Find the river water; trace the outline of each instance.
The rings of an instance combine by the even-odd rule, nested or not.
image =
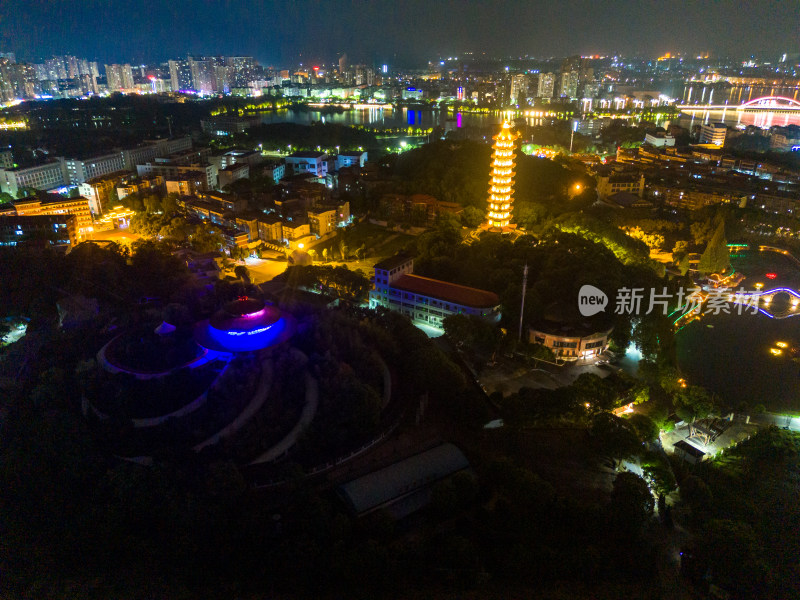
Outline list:
[[[752,315],[750,310],[738,315],[735,305],[731,305],[731,314],[707,315],[683,328],[676,335],[678,364],[690,383],[702,385],[717,394],[736,403],[745,402],[749,405],[763,404],[770,410],[800,412],[800,363],[794,361],[789,350],[792,346],[800,348],[800,316],[781,319],[774,319],[760,313]],[[757,283],[763,283],[765,290],[783,286],[797,289],[800,282],[800,269],[788,258],[777,253],[746,251],[735,254],[731,261],[736,270],[747,275],[741,286],[751,291]],[[773,307],[788,305],[788,294],[775,297]],[[780,349],[778,341],[788,345],[778,356],[772,353],[772,349]]]
[[[800,87],[765,86],[759,85],[694,84],[683,87],[680,103],[691,105],[695,104],[730,105],[731,109],[708,111],[703,113],[681,114],[679,124],[686,127],[696,124],[715,122],[721,122],[731,126],[743,126],[754,125],[761,128],[767,128],[774,126],[800,125],[800,113],[742,112],[736,111],[736,107],[751,100],[767,96],[779,96],[800,101]]]
[[[368,109],[351,109],[341,112],[283,109],[261,114],[262,119],[265,124],[289,122],[307,125],[316,122],[353,126],[362,126],[380,128],[399,128],[414,127],[426,129],[438,126],[458,128],[465,127],[489,127],[501,123],[504,115],[498,111],[483,113],[460,112],[456,113],[436,110],[417,110],[410,108],[372,108]],[[530,124],[533,125],[542,119],[530,118]]]

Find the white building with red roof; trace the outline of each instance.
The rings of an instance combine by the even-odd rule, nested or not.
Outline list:
[[[493,323],[499,322],[501,315],[500,298],[493,292],[420,276],[413,274],[413,258],[400,254],[376,263],[373,288],[370,292],[370,308],[381,306],[408,316],[412,321],[442,330],[444,318],[451,315],[460,314],[477,316]]]

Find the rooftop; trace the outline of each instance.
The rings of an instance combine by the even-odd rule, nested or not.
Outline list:
[[[382,270],[389,271],[405,264],[409,261],[414,259],[411,256],[401,253],[382,260],[375,264],[373,268]]]
[[[327,154],[323,152],[313,151],[296,151],[287,158],[324,158]]]
[[[338,489],[339,494],[356,514],[364,514],[401,499],[450,475],[469,467],[469,462],[458,448],[451,444],[443,444],[341,485]]]
[[[689,443],[684,440],[680,440],[673,445],[677,448],[690,455],[696,458],[700,459],[705,456],[706,453],[698,448]]]
[[[500,304],[499,298],[495,293],[487,291],[420,276],[406,274],[401,276],[393,283],[391,287],[405,291],[475,308],[485,308],[494,307]]]
[[[646,200],[641,199],[637,195],[627,192],[618,192],[607,197],[606,200],[608,202],[624,208],[631,207],[635,205],[650,207],[652,203]]]

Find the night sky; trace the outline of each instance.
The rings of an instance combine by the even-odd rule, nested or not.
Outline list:
[[[70,54],[104,62],[153,62],[195,54],[253,55],[266,66],[302,62],[331,62],[340,52],[347,52],[351,61],[412,65],[440,55],[448,56],[471,50],[497,56],[530,54],[539,57],[580,54],[691,52],[709,51],[714,55],[746,56],[752,53],[767,56],[800,51],[800,0],[703,0],[677,2],[646,0],[487,0],[385,0],[267,1],[233,0],[0,0],[0,50],[16,51],[20,60],[38,60],[53,54]]]

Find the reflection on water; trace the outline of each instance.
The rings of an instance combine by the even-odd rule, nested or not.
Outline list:
[[[800,410],[800,366],[787,351],[777,356],[770,351],[780,341],[791,347],[800,345],[800,317],[776,320],[760,314],[754,314],[710,316],[690,324],[677,335],[678,364],[690,383],[699,384],[726,399],[735,402],[746,402],[751,406],[763,403],[768,409],[777,411]]]
[[[682,113],[678,119],[678,124],[689,129],[695,124],[714,123],[722,123],[735,127],[739,126],[744,127],[751,125],[765,129],[775,126],[800,125],[800,111],[789,113],[755,112],[737,111],[734,105],[730,109],[705,111],[690,114]]]
[[[736,314],[736,308],[731,308],[733,314],[710,315],[685,327],[676,336],[678,363],[690,383],[703,385],[720,396],[735,402],[746,402],[750,405],[763,404],[769,409],[779,411],[800,411],[800,364],[792,359],[791,347],[800,347],[800,316],[777,320],[761,314]],[[800,282],[800,270],[789,258],[775,253],[746,251],[732,258],[733,267],[747,276],[742,285],[746,289],[753,289],[756,283],[764,283],[766,287],[790,287],[797,289]],[[787,350],[777,355],[772,352],[778,342],[786,343]],[[767,273],[774,274],[776,278],[766,278]]]
[[[703,113],[682,114],[679,119],[679,124],[685,127],[712,122],[721,122],[731,126],[746,126],[753,125],[760,128],[768,128],[774,126],[800,125],[800,113],[761,112],[755,113],[735,110],[737,106],[758,98],[768,96],[778,96],[800,101],[800,87],[765,86],[759,85],[700,84],[692,84],[684,87],[681,102],[687,105],[700,104],[729,105],[730,109],[707,111]]]
[[[455,113],[444,110],[422,110],[410,108],[364,108],[366,109],[330,110],[311,110],[281,109],[260,114],[263,123],[268,124],[289,122],[306,125],[317,122],[349,126],[362,126],[378,128],[413,128],[428,129],[434,127],[445,127],[454,129],[467,128],[492,128],[502,123],[505,116],[500,110],[484,113],[462,112]],[[533,117],[526,117],[525,120],[529,127],[551,122],[551,118]]]
[[[780,96],[800,100],[800,88],[794,87],[751,85],[743,85],[731,86],[727,84],[694,84],[683,87],[682,102],[686,104],[722,104],[739,105],[759,97],[770,96]]]

